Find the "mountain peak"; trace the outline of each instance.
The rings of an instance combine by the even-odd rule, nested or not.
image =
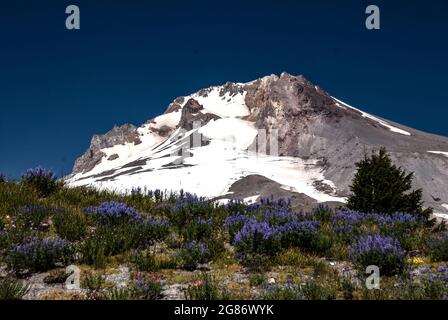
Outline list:
[[[385,146],[392,158],[404,168],[415,173],[415,186],[425,190],[425,202],[444,213],[448,207],[448,173],[445,169],[448,165],[448,139],[424,133],[366,113],[335,98],[308,80],[302,75],[294,76],[284,71],[279,76],[274,74],[246,83],[228,83],[203,89],[188,96],[178,97],[171,103],[163,114],[147,122],[139,128],[129,124],[114,128],[104,135],[94,137],[88,150],[76,161],[72,175],[66,180],[73,186],[90,185],[127,192],[136,187],[151,189],[183,190],[209,197],[232,198],[247,196],[278,194],[284,196],[286,191],[293,197],[300,195],[301,203],[334,202],[343,202],[348,193],[356,162],[363,158],[365,151]],[[258,181],[267,187],[254,186],[252,181]]]

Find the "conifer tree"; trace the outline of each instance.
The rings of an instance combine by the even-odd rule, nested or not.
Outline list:
[[[428,220],[432,212],[432,208],[423,209],[422,193],[422,189],[412,190],[412,186],[413,172],[408,173],[393,164],[385,148],[380,148],[379,153],[373,152],[369,158],[366,153],[364,159],[356,163],[357,171],[350,187],[352,194],[348,197],[347,207],[354,210],[362,212],[374,212],[383,213],[404,212],[421,215]]]

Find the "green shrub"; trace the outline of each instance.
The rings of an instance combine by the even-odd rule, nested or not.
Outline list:
[[[159,265],[157,261],[156,260],[155,255],[149,252],[143,251],[135,251],[131,253],[129,258],[129,262],[135,266],[138,271],[153,272],[158,271],[159,269]]]
[[[207,239],[211,239],[213,235],[216,231],[216,229],[213,223],[212,219],[204,219],[200,217],[196,218],[186,224],[182,230],[182,236],[187,240],[191,241],[195,240],[198,241],[202,241]]]
[[[133,285],[134,297],[139,300],[154,300],[158,299],[162,297],[162,286],[158,282],[140,277],[141,278],[137,279]]]
[[[16,222],[18,227],[23,229],[34,228],[38,228],[44,220],[46,218],[51,214],[52,210],[49,209],[41,205],[36,204],[34,205],[29,205],[21,207],[18,211],[16,215]]]
[[[39,197],[35,189],[27,185],[10,182],[0,184],[0,216],[4,216],[9,215],[18,211],[22,207],[38,203]]]
[[[176,259],[169,257],[158,257],[154,254],[148,251],[133,251],[129,256],[129,262],[135,266],[138,271],[151,272],[155,272],[164,269],[174,269],[177,267],[177,263]]]
[[[53,171],[39,167],[32,169],[28,169],[22,176],[22,183],[26,185],[32,186],[41,196],[46,197],[56,192],[60,185],[57,181],[56,176]]]
[[[378,154],[373,151],[369,158],[366,154],[363,160],[356,163],[357,171],[350,187],[352,193],[348,199],[347,206],[350,209],[365,213],[378,212],[391,214],[395,212],[406,212],[416,214],[427,220],[428,220],[433,209],[423,209],[422,189],[412,190],[412,185],[413,173],[408,173],[393,164],[385,148],[381,148]]]
[[[8,254],[7,258],[7,262],[10,269],[16,271],[26,270],[37,271],[46,271],[52,269],[58,264],[66,265],[73,261],[74,253],[73,246],[68,242],[59,238],[48,238],[42,239],[35,237],[27,240],[19,245],[14,245]]]
[[[108,290],[100,296],[100,299],[105,300],[154,300],[158,299],[162,297],[162,288],[159,283],[154,281],[141,278],[132,283],[126,288],[114,288]]]
[[[336,299],[336,291],[333,287],[329,286],[320,285],[312,282],[310,282],[301,286],[301,290],[303,295],[306,300],[332,300]]]
[[[10,277],[5,277],[7,278],[0,278],[0,300],[20,300],[22,299],[24,295],[26,295],[29,290],[29,286],[25,285],[21,282],[15,279]]]
[[[284,250],[278,253],[274,260],[274,264],[281,266],[292,266],[301,268],[305,268],[310,266],[314,264],[317,258],[315,256],[305,253],[298,249],[294,248],[289,248],[291,249]]]
[[[268,289],[259,296],[259,299],[264,300],[303,300],[303,297],[298,287],[296,286],[288,286],[284,287],[278,286],[269,286]]]
[[[405,252],[401,247],[399,242],[395,239],[390,237],[385,237],[377,234],[360,237],[350,248],[350,259],[358,268],[364,274],[366,267],[372,265],[376,266],[380,269],[381,275],[393,275],[401,273],[405,268]]]
[[[194,270],[199,264],[208,262],[210,258],[210,252],[207,245],[203,243],[195,241],[191,241],[184,244],[179,252],[179,258],[182,262],[182,267],[188,270]]]
[[[100,239],[96,237],[86,239],[82,244],[81,243],[79,249],[80,257],[80,261],[88,265],[91,265],[98,269],[100,268],[104,268],[106,264],[107,260],[105,253],[104,243]]]
[[[251,286],[259,286],[264,285],[267,281],[267,277],[265,274],[261,273],[253,273],[249,275],[249,282]]]
[[[62,238],[71,241],[77,241],[83,238],[86,234],[87,229],[87,225],[84,216],[76,213],[70,212],[62,211],[53,216],[53,223],[57,234]]]
[[[105,283],[105,277],[100,273],[97,274],[92,272],[88,272],[82,277],[81,286],[83,288],[87,289],[90,293],[94,293],[100,291]]]
[[[245,256],[240,256],[240,263],[245,267],[251,272],[264,272],[269,271],[272,266],[273,261],[272,257],[271,257],[267,255],[255,253],[247,253],[243,255]]]
[[[342,291],[344,299],[347,300],[352,300],[354,297],[354,293],[356,289],[356,287],[350,279],[346,277],[342,277],[344,278],[339,279],[338,284],[340,290]]]
[[[105,300],[117,300],[121,301],[126,300],[136,300],[134,295],[134,291],[133,288],[114,288],[106,291],[98,297],[100,298],[98,299]]]
[[[186,300],[229,300],[229,295],[227,291],[222,289],[218,287],[218,285],[216,281],[213,277],[208,274],[204,272],[200,277],[195,283],[188,286],[185,291],[185,296]]]
[[[430,238],[428,242],[429,247],[430,249],[430,253],[432,260],[437,261],[448,261],[448,233],[444,233],[442,234],[436,235]]]
[[[332,300],[336,299],[336,295],[337,293],[336,289],[330,286],[322,285],[310,282],[300,285],[289,284],[285,286],[274,285],[269,287],[260,297],[263,300]]]

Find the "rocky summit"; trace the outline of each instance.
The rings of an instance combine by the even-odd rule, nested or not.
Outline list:
[[[386,147],[392,159],[404,169],[415,173],[415,188],[423,188],[425,204],[434,208],[435,213],[439,215],[448,214],[448,138],[419,131],[362,111],[339,100],[303,77],[283,73],[279,76],[271,75],[246,83],[228,83],[203,89],[189,96],[176,98],[168,107],[165,113],[137,127],[129,124],[114,128],[104,135],[95,135],[88,150],[75,163],[72,174],[65,179],[70,186],[90,185],[100,189],[117,190],[126,194],[134,188],[171,190],[176,191],[183,190],[224,201],[237,198],[254,201],[261,196],[288,196],[298,206],[308,208],[318,203],[337,204],[346,200],[355,169],[355,163],[371,150]]]

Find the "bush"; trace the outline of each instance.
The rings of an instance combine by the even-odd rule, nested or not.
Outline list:
[[[110,226],[122,224],[133,223],[142,221],[143,218],[141,214],[135,209],[126,205],[126,204],[119,202],[112,201],[108,202],[104,202],[100,205],[96,207],[89,207],[85,209],[85,212],[96,222],[103,225],[108,225]]]
[[[83,238],[86,234],[87,229],[87,225],[84,216],[76,213],[61,211],[56,214],[53,218],[53,223],[57,234],[62,238],[71,241],[77,241]]]
[[[46,197],[57,191],[59,186],[57,182],[57,178],[53,171],[41,167],[37,167],[33,169],[28,169],[22,176],[22,183],[29,185],[36,189],[36,190],[41,196]]]
[[[420,268],[411,272],[409,277],[399,286],[397,295],[400,299],[411,300],[444,300],[448,299],[448,269],[446,265],[442,265],[436,269],[432,269],[429,267]]]
[[[379,212],[383,213],[406,212],[419,215],[428,220],[432,211],[431,209],[423,209],[422,193],[421,189],[411,191],[412,185],[413,173],[407,173],[400,168],[395,166],[388,155],[385,148],[381,148],[378,154],[372,153],[371,157],[366,156],[360,162],[356,163],[357,171],[350,187],[352,192],[348,199],[347,204],[348,208],[362,212]]]
[[[332,300],[336,299],[336,289],[330,286],[326,286],[317,284],[315,283],[309,282],[304,284],[298,285],[290,284],[286,284],[286,286],[274,285],[269,286],[267,290],[261,296],[261,300]]]
[[[202,273],[202,274],[198,280],[188,286],[185,291],[185,296],[186,300],[203,300],[201,301],[210,300],[229,300],[229,295],[226,291],[219,288],[217,282],[213,277],[206,273]]]
[[[228,230],[230,237],[230,242],[233,243],[236,235],[242,228],[242,227],[253,218],[251,218],[245,214],[237,213],[236,213],[226,218],[224,225],[224,228]]]
[[[197,217],[190,222],[184,226],[182,234],[185,240],[194,240],[201,241],[211,239],[216,231],[216,229],[214,228],[212,219],[206,219],[199,217]]]
[[[317,207],[312,210],[311,215],[312,217],[318,221],[325,222],[329,222],[334,215],[334,214],[333,210],[326,205],[319,204]]]
[[[275,264],[282,266],[292,266],[300,268],[305,268],[314,265],[318,259],[316,257],[302,251],[295,248],[291,248],[280,252],[275,258]]]
[[[0,185],[2,183],[6,183],[7,181],[6,176],[4,174],[0,173]]]
[[[399,239],[401,245],[407,249],[412,250],[421,248],[421,238],[425,237],[419,233],[424,233],[426,229],[424,220],[415,215],[404,213],[380,214],[382,213],[363,213],[351,210],[339,210],[332,218],[330,224],[332,231],[339,240],[346,243],[350,242],[364,234],[374,232]]]
[[[57,237],[41,239],[36,237],[32,237],[19,245],[14,245],[7,258],[7,262],[10,268],[15,271],[24,270],[28,269],[32,271],[46,271],[52,269],[59,263],[64,264],[64,265],[70,263],[73,259],[73,249],[70,243]]]
[[[170,220],[170,223],[177,228],[179,234],[183,234],[185,227],[193,222],[199,218],[208,219],[213,217],[213,211],[215,208],[215,204],[207,199],[203,197],[199,197],[190,193],[186,193],[180,196],[173,207],[168,211],[168,215]]]
[[[90,265],[94,266],[96,268],[101,268],[105,267],[107,259],[105,252],[104,244],[102,240],[96,237],[92,237],[87,239],[81,244],[79,249],[80,257],[81,262]]]
[[[82,258],[85,263],[100,266],[104,261],[105,257],[123,253],[131,249],[146,248],[158,241],[164,240],[168,233],[168,225],[167,221],[158,219],[145,219],[139,222],[130,222],[126,224],[112,225],[102,225],[98,226],[94,234],[81,245]]]
[[[282,245],[284,248],[293,247],[300,247],[304,249],[312,249],[313,245],[313,240],[317,237],[318,233],[319,224],[314,221],[294,221],[285,224],[279,227],[276,232],[278,232],[279,236],[281,239]]]
[[[248,254],[253,254],[274,255],[281,249],[281,242],[278,236],[277,229],[271,226],[266,222],[259,222],[254,219],[251,219],[243,225],[240,231],[236,234],[233,242],[236,248],[237,257],[244,260],[244,256]]]
[[[148,279],[144,277],[140,276],[135,282],[134,286],[133,284],[134,297],[139,300],[154,300],[158,299],[162,297],[162,286],[158,282]]]
[[[448,261],[448,233],[445,233],[437,235],[429,239],[428,244],[430,249],[430,253],[432,260],[437,261]]]
[[[100,298],[98,299],[105,300],[111,300],[116,301],[116,300],[120,301],[129,300],[136,300],[134,293],[135,293],[134,289],[132,288],[113,288],[106,291],[98,297]]]
[[[272,286],[268,286],[267,290],[261,294],[260,293],[259,299],[262,300],[303,300],[303,297],[298,286],[289,285],[287,286],[270,285]]]
[[[136,267],[138,271],[153,272],[160,270],[159,265],[155,257],[155,255],[149,252],[135,251],[130,254],[129,261],[132,264]]]
[[[360,237],[350,248],[350,260],[359,268],[362,273],[364,273],[367,266],[373,265],[378,266],[382,275],[392,275],[401,273],[405,267],[405,253],[396,239],[375,234]]]
[[[181,248],[179,253],[179,257],[182,262],[182,267],[188,270],[194,270],[199,264],[208,262],[210,258],[210,252],[208,246],[204,243],[193,240],[193,241],[185,243]]]
[[[267,281],[267,277],[265,274],[261,273],[251,273],[249,276],[249,282],[251,286],[259,286],[264,285]]]
[[[92,294],[99,292],[102,288],[105,283],[105,278],[102,274],[98,274],[92,273],[88,272],[90,273],[85,274],[81,282],[81,287],[87,289],[91,295]]]
[[[24,295],[26,295],[29,290],[29,286],[22,283],[17,280],[10,277],[5,277],[7,278],[0,278],[0,300],[20,300],[22,299]]]
[[[21,228],[35,228],[39,227],[42,222],[50,215],[51,211],[47,208],[41,205],[36,204],[34,205],[29,205],[21,207],[18,211],[16,215],[16,219],[17,225]]]
[[[134,282],[130,284],[128,288],[116,288],[106,291],[102,296],[101,294],[100,299],[105,300],[154,300],[158,299],[162,297],[162,289],[161,285],[157,282],[141,277]]]

